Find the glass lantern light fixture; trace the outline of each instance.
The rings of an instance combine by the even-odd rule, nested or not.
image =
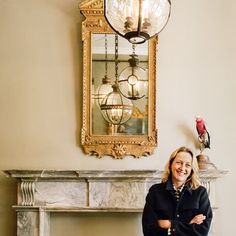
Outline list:
[[[131,117],[133,110],[133,104],[131,100],[124,97],[121,93],[119,89],[118,82],[118,36],[116,33],[115,38],[115,81],[113,85],[112,86],[113,91],[106,95],[102,101],[101,105],[100,106],[101,112],[103,116],[108,123],[115,125],[119,125],[124,123],[128,121]]]
[[[137,100],[142,98],[146,96],[147,95],[148,81],[148,70],[145,69],[139,66],[139,59],[137,55],[135,53],[135,46],[133,43],[132,48],[133,46],[133,52],[130,59],[128,60],[129,64],[129,66],[124,69],[120,74],[118,80],[119,88],[122,95],[129,99],[133,100]]]
[[[95,96],[97,103],[98,106],[100,106],[102,102],[106,95],[107,96],[111,91],[112,93],[112,86],[111,79],[109,78],[105,75],[102,79],[102,84],[97,88]]]
[[[116,33],[130,41],[132,43],[137,44],[142,43],[161,32],[166,25],[170,16],[171,6],[171,0],[104,0],[104,14],[107,21],[112,28]]]
[[[101,105],[100,106],[103,117],[110,123],[114,125],[118,125],[122,124],[126,122],[130,119],[133,110],[133,106],[132,102],[128,99],[122,96],[122,95],[119,90],[117,83],[116,83],[111,87],[113,87],[113,91],[106,96],[103,100]]]

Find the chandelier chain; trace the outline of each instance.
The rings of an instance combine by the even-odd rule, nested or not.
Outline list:
[[[107,77],[107,34],[105,34],[105,77]]]
[[[118,36],[116,33],[115,38],[115,76],[116,82],[117,84],[118,76]]]

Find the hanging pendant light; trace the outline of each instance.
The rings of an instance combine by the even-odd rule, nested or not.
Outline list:
[[[105,17],[108,22],[114,31],[121,36],[127,39],[132,43],[138,44],[142,43],[161,32],[167,23],[170,16],[171,4],[171,0],[104,0],[104,11]]]
[[[98,106],[100,106],[103,100],[107,95],[108,94],[112,91],[112,87],[111,80],[105,75],[103,79],[102,77],[102,84],[97,88],[96,93],[96,97]]]
[[[110,123],[114,125],[117,125],[122,124],[128,121],[131,117],[133,109],[133,103],[122,95],[119,89],[118,82],[118,35],[115,35],[115,76],[116,80],[113,86],[112,85],[113,91],[108,94],[104,98],[100,106],[101,111],[104,118]]]
[[[148,79],[148,70],[146,70],[139,66],[139,59],[137,55],[135,53],[135,46],[134,44],[132,45],[133,49],[133,53],[128,61],[129,62],[129,66],[124,69],[120,74],[118,80],[119,88],[122,95],[129,99],[133,100],[137,100],[142,98],[146,96],[147,95]]]
[[[107,34],[105,34],[105,66],[105,74],[103,78],[102,79],[102,84],[97,88],[95,96],[98,106],[100,106],[102,102],[102,101],[105,97],[105,96],[111,92],[112,92],[112,87],[111,80],[108,76],[108,72],[107,57],[107,49],[108,45],[107,38]]]
[[[106,96],[102,102],[101,106],[100,107],[104,118],[110,123],[116,125],[122,124],[128,121],[130,118],[132,114],[133,106],[132,102],[128,99],[122,96],[123,95],[119,92],[119,88],[116,82],[112,87],[113,87],[113,91]]]

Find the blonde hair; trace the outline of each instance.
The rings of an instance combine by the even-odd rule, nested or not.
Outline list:
[[[189,148],[185,147],[181,147],[177,149],[171,154],[171,155],[164,169],[164,171],[162,177],[162,182],[166,182],[170,177],[172,174],[171,170],[171,166],[174,160],[178,153],[182,152],[186,152],[190,154],[192,158],[192,169],[191,173],[186,182],[187,183],[189,184],[192,189],[197,189],[200,185],[200,180],[198,174],[198,169],[199,171],[197,160],[193,153]]]

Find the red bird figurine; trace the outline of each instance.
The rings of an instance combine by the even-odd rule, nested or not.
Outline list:
[[[204,121],[203,118],[199,117],[196,117],[196,127],[198,134],[198,139],[200,143],[200,148],[201,152],[206,148],[210,148],[210,137],[209,132],[208,132]]]

